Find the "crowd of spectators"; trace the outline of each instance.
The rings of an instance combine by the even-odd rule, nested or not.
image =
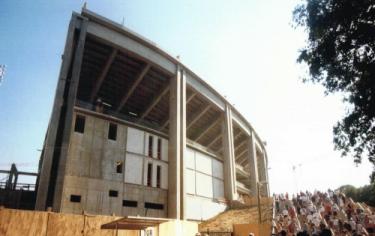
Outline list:
[[[375,212],[368,207],[367,205],[353,202],[351,198],[346,197],[345,194],[335,191],[329,190],[325,193],[317,191],[313,193],[305,191],[291,197],[287,194],[274,195],[275,203],[275,217],[273,223],[274,230],[277,235],[297,236],[301,235],[318,236],[328,236],[332,235],[339,236],[375,235]]]

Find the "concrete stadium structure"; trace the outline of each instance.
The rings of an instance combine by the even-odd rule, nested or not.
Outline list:
[[[240,199],[242,195],[257,195],[257,182],[268,183],[267,164],[267,153],[263,143],[247,120],[222,96],[178,60],[159,48],[155,44],[122,26],[84,8],[80,14],[73,13],[69,27],[51,116],[40,161],[37,193],[36,210],[44,210],[49,207],[58,212],[77,213],[84,211],[94,214],[134,215],[194,220],[206,219],[224,210],[229,202]],[[261,196],[268,196],[270,191],[267,183],[260,187]]]

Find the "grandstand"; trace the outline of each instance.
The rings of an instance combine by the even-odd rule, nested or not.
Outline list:
[[[286,194],[275,195],[275,214],[273,222],[274,231],[278,235],[365,235],[375,235],[375,214],[374,209],[363,203],[354,202],[352,199],[337,191],[329,190],[325,193],[317,191],[313,193],[307,191],[301,192],[295,196],[290,197]]]

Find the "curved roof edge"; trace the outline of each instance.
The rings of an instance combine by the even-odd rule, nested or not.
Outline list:
[[[262,148],[267,154],[265,146],[262,140],[248,120],[225,98],[211,86],[205,81],[196,74],[180,61],[161,48],[155,43],[147,39],[139,34],[128,28],[118,23],[91,11],[86,8],[82,8],[81,14],[75,13],[84,17],[94,22],[107,27],[136,41],[155,51],[165,57],[177,66],[179,66],[182,68],[210,90],[213,93],[221,99],[224,103],[228,105],[231,109],[248,127],[254,133],[256,137],[260,142]]]

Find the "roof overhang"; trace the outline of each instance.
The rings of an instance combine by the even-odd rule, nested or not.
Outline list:
[[[121,218],[117,220],[101,225],[101,229],[125,230],[142,230],[147,228],[150,227],[158,226],[159,224],[167,222],[171,220],[172,219],[164,218],[140,217],[132,216],[131,216],[126,216],[128,217]]]

